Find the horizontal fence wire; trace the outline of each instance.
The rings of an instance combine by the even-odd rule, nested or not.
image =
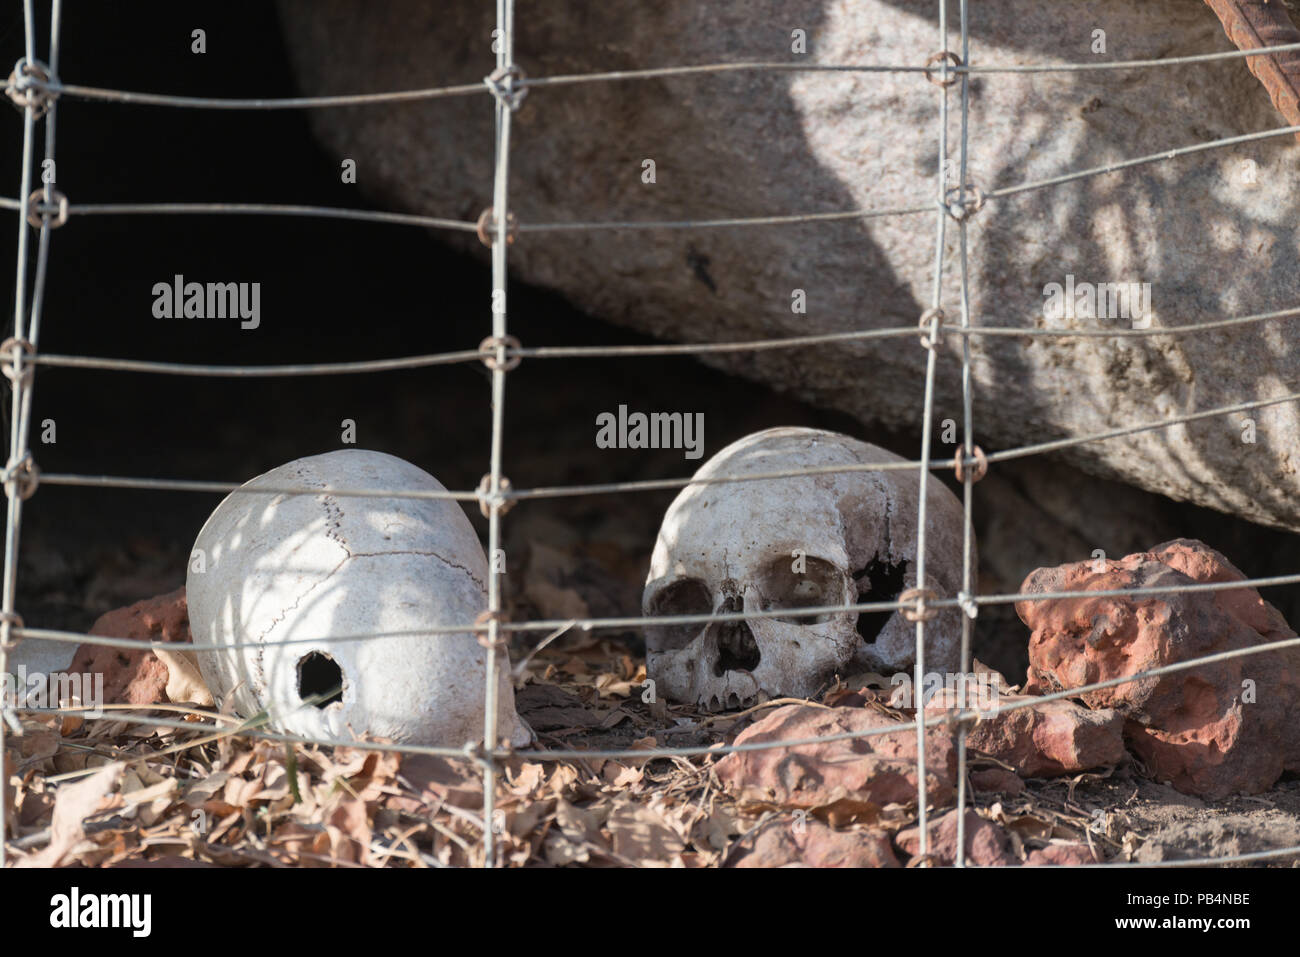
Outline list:
[[[1035,695],[989,708],[917,708],[918,718],[892,724],[825,735],[728,745],[722,744],[674,747],[591,749],[556,749],[522,750],[507,746],[490,749],[498,760],[515,756],[531,760],[579,760],[583,758],[617,759],[671,757],[695,757],[799,747],[813,744],[861,739],[940,727],[953,728],[961,724],[1031,708],[1046,702],[1067,699],[1152,678],[1182,672],[1233,659],[1300,647],[1300,636],[1209,655],[1041,695]],[[231,729],[151,717],[116,717],[111,718],[129,723],[198,731],[224,731],[273,740],[333,747],[352,747],[368,750],[407,752],[447,757],[480,757],[484,749],[477,741],[458,748],[289,735],[252,728]],[[81,715],[98,709],[82,706],[53,708],[19,708],[15,710],[39,713]],[[918,685],[924,704],[924,685]],[[168,643],[159,647],[176,648],[176,644]],[[147,712],[148,705],[133,707]],[[290,712],[275,717],[282,721]],[[308,702],[298,707],[313,707]]]
[[[478,232],[478,223],[434,217],[319,206],[213,202],[209,203],[160,203],[68,204],[57,208],[48,204],[37,204],[39,213],[53,213],[61,209],[69,216],[119,214],[245,214],[298,216],[392,223],[466,232]],[[945,208],[942,202],[888,208],[770,216],[692,220],[517,223],[517,233],[546,233],[612,230],[649,230],[765,226],[914,215]],[[1300,133],[1300,124],[1187,145],[1056,176],[991,190],[984,195],[989,199],[997,199],[1095,177],[1210,150]],[[22,208],[22,204],[10,200],[10,209]]]
[[[49,367],[203,377],[243,378],[367,374],[482,361],[493,357],[481,350],[462,350],[439,353],[357,361],[268,365],[219,365],[36,353],[29,354],[24,361]],[[574,346],[505,347],[505,358],[555,359],[564,358],[634,358],[660,356],[696,357],[709,354],[805,348],[822,345],[918,336],[916,325],[745,341],[669,344]],[[1172,327],[1115,329],[1031,328],[1004,326],[966,327],[939,323],[939,334],[965,338],[994,337],[1059,338],[1138,338],[1175,337],[1278,320],[1300,318],[1300,306],[1291,308]]]
[[[1300,637],[1219,653],[982,710],[956,709],[931,717],[923,705],[915,720],[857,732],[752,744],[643,749],[550,749],[520,752],[485,741],[456,748],[312,738],[274,733],[247,723],[234,728],[114,714],[113,719],[180,730],[216,732],[293,743],[468,758],[485,765],[484,839],[490,865],[494,859],[489,821],[496,774],[494,761],[516,756],[539,760],[693,757],[790,747],[941,727],[964,729],[971,721],[1243,656],[1300,646]],[[374,373],[496,358],[598,358],[756,351],[916,336],[922,329],[904,327],[742,342],[621,346],[501,348],[350,362],[246,366],[207,365],[15,352],[12,367],[24,365],[213,377],[256,377]],[[865,471],[918,470],[923,478],[932,470],[955,468],[955,462],[931,462],[927,443],[919,460],[744,474],[503,491],[355,490],[303,486],[247,489],[235,483],[52,474],[40,475],[43,484],[219,493],[298,494],[475,501],[488,506],[494,539],[503,505],[513,500],[613,493]],[[974,75],[1119,70],[1202,63],[1300,50],[1300,44],[1155,59],[1089,63],[974,66],[968,63],[966,0],[961,0],[962,59],[936,66],[857,64],[726,63],[530,78],[518,74],[514,89],[741,72],[935,73],[962,79],[962,182],[966,165],[967,78]],[[50,81],[31,78],[27,86],[60,96],[120,104],[227,110],[302,109],[381,105],[489,93],[497,98],[497,196],[504,196],[504,169],[508,159],[508,112],[490,82],[393,92],[271,99],[185,97],[63,84],[56,77],[60,0],[53,0]],[[962,337],[966,436],[961,461],[972,467],[969,344],[978,335],[1041,338],[1139,338],[1186,335],[1298,316],[1300,307],[1196,323],[1176,328],[1083,329],[970,326],[966,290],[966,223],[960,219],[963,310],[961,327],[937,322],[929,330]],[[427,216],[289,204],[201,203],[67,204],[67,215],[236,214],[324,217],[475,233],[478,223]],[[595,618],[564,621],[490,622],[421,629],[415,634],[592,630],[668,624],[699,624],[801,615],[918,609],[917,602],[890,601],[721,614]],[[767,226],[911,215],[940,210],[935,287],[942,269],[944,196],[934,202],[894,208],[703,220],[519,223],[516,231],[540,233],[610,229],[662,229]],[[1300,574],[1142,588],[925,598],[925,609],[963,609],[963,669],[970,623],[981,606],[1052,600],[1139,597],[1300,584]],[[1298,125],[1199,143],[989,191],[986,198],[998,199],[1206,151],[1300,132]],[[985,457],[993,463],[1298,400],[1300,393],[1228,405],[1143,424],[994,452]],[[160,643],[27,627],[6,618],[3,628],[14,637],[130,648],[217,650],[227,644]],[[50,215],[57,212],[48,185],[34,212],[44,215],[31,308],[31,342],[35,342],[43,291]],[[5,612],[12,615],[18,498],[10,482],[7,528]],[[31,393],[16,381],[15,421],[11,433],[11,459],[25,452]],[[1199,866],[1272,859],[1300,853],[1298,847],[1212,858],[1162,862],[1157,866]],[[498,23],[507,41],[497,67],[512,67],[513,1],[498,0]],[[20,224],[17,336],[23,332],[26,234]],[[33,108],[25,109],[26,135],[22,195],[26,195],[32,156]],[[35,40],[31,0],[24,0],[27,61],[34,62]],[[494,487],[500,488],[500,414],[494,421]],[[504,289],[504,249],[494,251],[494,287]],[[324,641],[353,641],[413,634],[392,632],[331,637]],[[86,714],[87,708],[15,709],[30,714]],[[925,415],[930,416],[935,349],[930,349]],[[27,213],[27,203],[0,197],[0,208]],[[53,107],[47,125],[46,155],[53,158]],[[964,483],[969,538],[971,477],[969,468]],[[493,369],[498,413],[504,371]],[[946,5],[940,0],[940,28],[946,44]],[[946,124],[940,131],[940,163],[946,157]],[[504,316],[493,332],[499,342],[504,336]],[[924,844],[926,801],[919,804]],[[918,622],[918,679],[923,626]]]
[[[223,98],[168,95],[62,83],[52,79],[32,82],[33,87],[59,96],[112,103],[198,109],[258,111],[262,110],[327,108],[402,103],[489,93],[491,89],[482,82],[401,91],[286,98]],[[707,64],[523,78],[516,85],[523,88],[542,88],[615,81],[668,78],[744,72],[801,73],[928,73],[932,69],[922,65],[854,64],[804,64],[774,61]],[[1106,71],[1184,65],[1271,55],[1300,50],[1300,43],[1175,57],[1089,63],[1040,64],[974,67],[949,65],[946,72],[961,75]]]
[[[535,632],[574,628],[585,632],[655,626],[738,622],[799,616],[881,612],[917,609],[916,601],[887,601],[686,615],[655,615],[569,619],[536,619],[500,622],[500,630],[508,632]],[[1254,589],[1300,584],[1300,573],[1223,582],[1192,582],[1168,585],[1096,590],[997,594],[926,598],[926,609],[961,609],[969,615],[971,608],[1048,601],[1085,600],[1100,598],[1148,598],[1179,594]],[[130,649],[153,649],[161,646],[168,650],[214,651],[230,646],[222,643],[170,642],[164,645],[148,639],[114,638],[79,632],[23,626],[12,628],[16,636]],[[475,622],[421,627],[415,630],[375,631],[280,641],[284,644],[354,642],[386,638],[444,634],[487,633],[487,624]]]
[[[459,220],[321,206],[211,202],[207,203],[160,203],[66,204],[67,216],[120,214],[245,214],[300,216],[393,223],[476,233],[479,224]],[[687,220],[640,221],[593,221],[538,223],[519,222],[515,228],[518,233],[547,233],[612,230],[648,230],[766,226],[915,215],[945,208],[942,203],[925,203],[899,207],[770,216]],[[1300,124],[1187,145],[1056,176],[990,190],[985,194],[987,199],[997,199],[1095,177],[1211,150],[1300,133]],[[57,210],[48,204],[39,204],[36,211],[50,214]],[[10,208],[21,208],[22,204],[11,201]]]
[[[477,231],[477,223],[422,215],[297,204],[267,204],[224,202],[205,203],[152,203],[67,204],[68,216],[95,215],[124,215],[135,214],[208,215],[227,214],[322,218],[423,227],[473,233]],[[38,206],[38,212],[53,212],[49,207]]]
[[[343,498],[427,499],[487,502],[494,498],[519,501],[629,492],[672,490],[701,485],[731,484],[788,478],[873,472],[956,470],[956,461],[901,460],[892,462],[859,463],[745,473],[508,490],[489,496],[479,491],[457,490],[357,489],[328,486],[278,485],[248,487],[232,482],[87,475],[60,473],[41,473],[39,482],[52,485],[212,493],[237,492],[249,495],[328,495]],[[985,458],[989,464],[1022,458],[1236,413],[1300,401],[1300,392],[1281,396],[1232,404],[1150,422],[988,453]],[[962,466],[977,466],[977,460],[966,458]]]

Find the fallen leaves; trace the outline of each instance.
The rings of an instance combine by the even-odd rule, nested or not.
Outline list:
[[[683,836],[660,810],[623,800],[611,808],[605,820],[613,853],[622,859],[634,862],[640,866],[659,867],[684,867],[681,856],[687,845]]]
[[[723,786],[717,755],[660,756],[657,749],[682,744],[710,747],[770,732],[781,738],[872,727],[909,717],[887,706],[889,683],[870,674],[835,684],[820,702],[767,701],[748,712],[714,715],[644,697],[644,663],[619,644],[575,631],[538,652],[519,673],[518,708],[551,749],[630,751],[619,759],[540,760],[526,752],[498,764],[493,820],[484,825],[482,767],[473,760],[352,747],[324,748],[212,733],[236,725],[208,713],[181,730],[130,719],[157,715],[164,706],[70,722],[53,716],[23,721],[23,735],[6,737],[8,781],[17,846],[26,865],[136,866],[409,867],[482,866],[484,827],[492,827],[498,865],[513,867],[895,866],[897,834],[914,824],[914,733],[887,734],[779,752],[746,752],[729,763],[781,771],[756,803]],[[1117,813],[1093,821],[1075,799],[1075,788],[1098,775],[1059,780],[1061,801],[1030,791],[1010,796],[971,791],[971,813],[1008,838],[1011,858],[1073,862],[1089,847],[1129,856],[1141,842]],[[946,746],[936,743],[929,765],[933,821],[948,807],[953,777]],[[199,700],[184,665],[167,660],[172,699]],[[973,768],[998,767],[1001,763],[972,754]],[[792,713],[803,723],[784,727]]]

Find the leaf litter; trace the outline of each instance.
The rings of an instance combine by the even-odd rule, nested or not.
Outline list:
[[[22,720],[23,734],[5,737],[17,836],[10,841],[18,866],[123,866],[461,867],[483,865],[482,770],[472,760],[353,748],[301,745],[213,732],[239,726],[208,707],[159,705],[114,711],[92,720],[47,714]],[[724,867],[746,852],[751,836],[774,816],[796,820],[803,811],[777,807],[741,808],[712,773],[716,756],[654,756],[654,747],[725,745],[781,698],[735,714],[707,714],[692,707],[644,700],[645,663],[622,643],[575,632],[540,651],[516,677],[518,710],[538,733],[540,748],[646,750],[646,757],[537,761],[525,750],[499,763],[492,826],[499,866]],[[1087,842],[1104,858],[1130,859],[1143,840],[1119,808],[1101,812],[1076,799],[1075,790],[1104,775],[1081,775],[1070,781],[1041,782],[1016,797],[971,794],[971,806],[1009,831],[1017,857],[1053,842]],[[889,708],[887,681],[868,674],[847,685],[839,680],[810,705],[877,708],[907,721],[911,713]],[[916,823],[913,804],[873,808],[868,825],[894,831]],[[973,752],[971,770],[1000,764]],[[831,826],[844,823],[822,813]]]

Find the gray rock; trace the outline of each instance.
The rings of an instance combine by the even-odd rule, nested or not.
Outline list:
[[[671,220],[886,208],[929,202],[935,195],[938,89],[914,73],[737,73],[534,88],[515,117],[511,208],[522,224],[588,220]],[[991,200],[968,227],[971,304],[976,325],[1044,327],[1045,287],[1053,282],[1148,283],[1154,325],[1166,327],[1295,306],[1299,145],[1282,137],[1206,152]],[[510,250],[512,275],[555,289],[592,314],[666,339],[704,342],[913,325],[931,297],[936,213],[763,227],[523,234]],[[1276,321],[1180,337],[1112,339],[974,338],[977,439],[987,451],[1149,422],[1193,411],[1300,391],[1292,323]],[[986,191],[1213,139],[1285,125],[1241,60],[1137,70],[976,76],[971,83],[969,179]],[[789,50],[792,29],[808,31],[808,63],[920,64],[940,46],[933,1],[610,3],[519,6],[515,55],[530,76],[726,61],[801,60]],[[288,47],[305,94],[392,90],[477,81],[492,70],[493,7],[468,1],[363,5],[340,0],[280,0]],[[1294,438],[1300,431],[1295,402],[1253,411],[1257,442],[1243,443],[1243,413],[1075,447],[1063,458],[1088,471],[1256,521],[1300,529]],[[354,158],[372,203],[472,221],[491,199],[492,102],[485,96],[311,111],[320,138],[337,154]],[[1061,4],[1008,0],[972,4],[971,58],[976,65],[1082,62],[1176,56],[1232,49],[1214,15],[1198,0]],[[921,407],[925,351],[912,337],[708,358],[715,364],[872,423],[917,427]],[[960,341],[951,336],[941,349],[936,394],[937,419],[960,419]],[[958,230],[948,223],[942,303],[955,316],[960,305]],[[956,156],[960,113],[953,87],[949,147]],[[1064,319],[1077,327],[1122,328],[1129,321]],[[807,292],[807,315],[791,313],[791,292]],[[645,158],[657,163],[657,183],[640,181]],[[1091,52],[1095,30],[1106,31],[1106,53]],[[452,243],[478,245],[468,234],[445,234]]]

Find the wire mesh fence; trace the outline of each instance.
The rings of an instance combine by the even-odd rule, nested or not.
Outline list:
[[[1300,132],[1300,125],[1218,139],[986,191],[968,181],[970,80],[974,75],[1166,68],[1300,50],[1300,43],[1201,55],[1098,63],[981,66],[971,62],[968,0],[960,0],[956,51],[946,0],[939,0],[937,50],[925,63],[869,64],[724,63],[528,78],[514,58],[514,2],[497,0],[496,68],[482,83],[359,95],[257,99],[190,97],[65,84],[58,79],[62,2],[53,0],[47,59],[38,60],[34,0],[23,0],[25,55],[15,67],[6,92],[23,114],[22,169],[17,197],[0,200],[18,219],[14,331],[0,349],[13,394],[8,459],[1,473],[7,504],[0,618],[0,674],[15,643],[27,638],[128,649],[153,649],[150,641],[95,636],[28,625],[16,609],[19,543],[23,504],[41,484],[214,493],[236,491],[239,483],[39,472],[29,442],[35,370],[41,366],[218,378],[348,375],[481,362],[491,371],[490,470],[475,490],[412,491],[264,485],[249,493],[450,500],[476,503],[488,519],[488,552],[501,548],[503,515],[515,501],[670,489],[859,471],[914,471],[919,485],[915,586],[894,600],[801,607],[800,614],[898,612],[915,624],[915,687],[924,686],[927,625],[940,609],[961,609],[961,674],[971,673],[973,625],[981,607],[1078,597],[1078,591],[977,595],[974,564],[973,487],[991,464],[1299,400],[1300,393],[1237,403],[1100,432],[985,453],[975,442],[971,339],[978,336],[1079,338],[1172,337],[1299,318],[1300,307],[1197,322],[1173,328],[1077,329],[976,325],[970,303],[967,229],[970,219],[998,199],[1192,154]],[[41,353],[38,346],[52,231],[82,216],[217,214],[323,217],[476,233],[491,250],[491,330],[478,349],[360,361],[269,365],[208,365]],[[530,92],[566,85],[743,72],[906,72],[932,84],[937,108],[935,189],[904,207],[701,220],[517,222],[511,210],[509,172],[513,116]],[[503,422],[509,371],[521,360],[677,356],[822,347],[867,339],[910,340],[925,351],[919,456],[916,460],[702,477],[517,489],[506,478]],[[507,290],[509,240],[528,235],[581,230],[731,229],[926,214],[933,216],[935,249],[929,305],[915,325],[753,341],[622,346],[525,346],[509,333]],[[321,109],[473,96],[490,98],[495,120],[492,204],[477,221],[293,204],[72,202],[48,176],[35,188],[37,123],[44,121],[43,160],[53,164],[58,99],[191,109],[230,110]],[[536,648],[569,631],[738,621],[781,616],[789,609],[684,615],[511,621],[506,617],[499,573],[487,578],[487,611],[476,621],[422,629],[420,635],[477,634],[486,657],[483,739],[457,747],[332,740],[277,733],[245,723],[232,729],[203,724],[123,714],[125,723],[219,732],[295,744],[337,746],[472,759],[483,775],[482,840],[486,866],[499,862],[492,822],[500,764],[517,753],[498,737],[498,681],[509,634],[549,632]],[[967,730],[978,719],[1235,658],[1300,646],[1300,637],[1228,651],[977,711],[966,707],[931,717],[922,704],[911,722],[829,736],[725,745],[623,749],[529,749],[530,761],[600,758],[698,757],[916,732],[919,859],[928,857],[927,729],[944,726],[957,736],[956,866],[966,866]],[[962,487],[964,533],[960,592],[944,596],[927,586],[927,486],[934,472],[952,469]],[[962,447],[950,462],[931,455],[936,369],[944,336],[961,339]],[[1138,597],[1300,584],[1300,573],[1236,581],[1090,591],[1088,597]],[[961,296],[954,323],[942,302],[946,233],[956,229]],[[1273,860],[1300,855],[1297,847],[1165,864],[1191,866]],[[0,737],[20,731],[16,711],[75,714],[77,708],[15,709],[5,701]],[[950,182],[949,120],[955,86],[959,123],[956,150],[957,186]],[[328,638],[338,642],[392,637],[393,631]],[[203,652],[223,647],[191,641],[168,648]]]

